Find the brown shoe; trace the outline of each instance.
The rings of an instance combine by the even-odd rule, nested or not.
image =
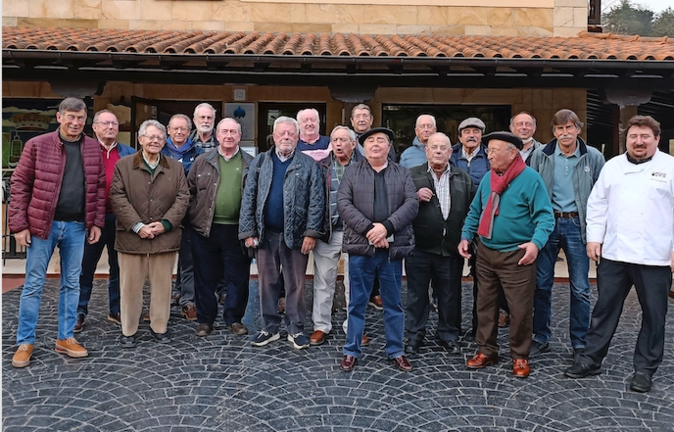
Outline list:
[[[340,368],[344,371],[348,372],[352,371],[355,367],[357,363],[357,358],[351,355],[345,355],[340,363]]]
[[[55,347],[56,352],[63,353],[73,358],[78,358],[87,357],[88,353],[86,349],[79,344],[74,337],[63,340],[57,340]]]
[[[669,294],[668,294],[670,298],[674,299],[674,290],[670,290]]]
[[[501,309],[500,308],[498,322],[498,327],[505,327],[509,325],[510,320],[510,316],[505,310]]]
[[[224,293],[220,293],[218,297],[219,304],[223,304],[224,305],[226,301],[226,292],[222,292]]]
[[[83,314],[78,314],[77,319],[75,326],[73,330],[74,333],[78,333],[82,332],[84,326],[85,320],[85,315]]]
[[[143,321],[146,322],[150,322],[150,315],[148,310],[147,312],[145,312],[142,318]]]
[[[287,298],[283,297],[279,299],[277,306],[277,313],[282,314],[285,312],[286,308],[286,299]]]
[[[29,344],[21,344],[17,349],[13,357],[12,364],[15,368],[21,368],[25,367],[29,365],[33,350],[33,344]]]
[[[194,304],[190,304],[183,306],[181,310],[181,315],[187,319],[188,320],[192,321],[196,321],[197,319],[197,313],[196,308]]]
[[[399,356],[392,359],[392,360],[396,367],[400,370],[406,372],[412,371],[413,368],[411,364],[404,354]]]
[[[205,337],[210,335],[213,329],[212,325],[205,323],[199,323],[196,328],[196,335],[200,337]]]
[[[478,352],[474,357],[467,361],[466,366],[471,369],[481,369],[485,367],[490,365],[494,365],[498,363],[498,355],[491,356],[487,356],[483,354]]]
[[[527,359],[513,359],[513,376],[520,378],[525,378],[529,376],[530,372],[530,367]]]
[[[315,346],[316,346],[320,345],[324,343],[327,337],[327,333],[324,332],[320,330],[315,330],[312,334],[310,338],[310,345]]]
[[[368,305],[369,306],[373,307],[378,310],[383,310],[383,301],[381,296],[379,295],[378,295],[373,297],[369,300]]]
[[[361,346],[368,346],[369,344],[369,340],[367,336],[367,335],[364,334],[361,340]]]
[[[121,318],[119,313],[113,314],[114,313],[110,313],[109,315],[108,313],[107,320],[110,322],[114,323],[118,325],[121,325]]]
[[[238,335],[244,335],[248,334],[248,330],[246,326],[239,322],[236,322],[227,327],[233,334]]]

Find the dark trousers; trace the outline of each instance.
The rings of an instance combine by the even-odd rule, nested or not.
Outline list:
[[[245,313],[249,295],[250,258],[243,252],[238,235],[238,225],[213,224],[208,239],[192,230],[192,255],[194,259],[194,264],[196,284],[195,297],[197,312],[197,322],[202,323],[213,324],[216,318],[218,310],[218,298],[216,292],[220,281],[224,276],[227,281],[227,295],[224,306],[223,319],[227,326],[241,321]]]
[[[478,323],[476,338],[481,353],[488,356],[498,354],[497,340],[499,307],[498,300],[500,287],[502,287],[510,310],[511,319],[509,331],[510,354],[512,359],[523,358],[527,360],[532,341],[533,298],[536,285],[536,265],[517,265],[518,261],[524,256],[524,250],[519,250],[504,252],[493,250],[479,243],[478,247],[477,270],[477,275],[479,286],[477,305]]]
[[[663,358],[666,313],[668,309],[668,294],[672,281],[672,274],[669,266],[650,266],[618,262],[602,259],[597,268],[597,284],[598,296],[592,315],[590,329],[587,335],[586,349],[583,358],[595,367],[599,367],[608,351],[609,346],[618,324],[625,300],[632,286],[635,287],[642,310],[642,322],[634,355],[634,370],[651,375],[655,373]]]
[[[194,266],[192,248],[192,237],[198,235],[186,221],[183,222],[184,227],[182,231],[180,248],[178,256],[178,268],[176,281],[174,287],[174,291],[181,294],[179,302],[180,306],[190,305],[195,303],[195,285]]]
[[[286,298],[285,320],[288,333],[294,335],[303,332],[307,313],[307,309],[304,300],[304,290],[308,256],[301,253],[299,248],[288,248],[284,240],[283,232],[274,232],[267,230],[260,242],[257,254],[260,294],[260,304],[262,316],[263,329],[269,333],[273,334],[277,333],[281,320],[281,315],[277,312],[277,308],[281,287],[285,286]],[[283,285],[278,282],[282,276]],[[284,269],[281,276],[281,265]]]
[[[437,337],[448,342],[457,340],[461,330],[461,279],[463,267],[463,257],[447,257],[416,250],[413,254],[405,259],[405,265],[407,277],[407,299],[406,303],[407,335],[410,340],[423,340],[426,330],[426,326],[430,310],[428,291],[429,283],[433,285],[438,295],[438,316]]]
[[[90,300],[95,272],[103,251],[107,246],[109,269],[108,291],[109,297],[109,310],[110,314],[120,314],[120,308],[119,272],[118,257],[114,247],[116,235],[116,219],[114,214],[106,214],[105,219],[105,225],[101,232],[101,238],[97,243],[91,244],[85,241],[84,248],[84,253],[82,261],[82,268],[79,279],[80,289],[77,313],[87,315],[88,313],[88,304]]]

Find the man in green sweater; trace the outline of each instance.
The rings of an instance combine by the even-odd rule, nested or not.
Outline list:
[[[479,348],[478,353],[466,363],[469,369],[480,369],[498,362],[497,327],[499,308],[498,303],[499,285],[503,288],[511,313],[510,338],[510,354],[513,361],[513,374],[517,377],[526,378],[530,372],[528,358],[532,340],[533,299],[536,283],[536,259],[539,251],[546,243],[554,227],[554,218],[550,201],[545,184],[537,172],[526,166],[519,153],[523,146],[522,140],[510,132],[494,132],[483,137],[483,142],[487,147],[491,170],[485,176],[479,186],[462,230],[458,251],[465,258],[470,258],[470,242],[477,233],[479,240],[477,256],[477,275],[479,286],[477,301],[478,323],[476,338]]]

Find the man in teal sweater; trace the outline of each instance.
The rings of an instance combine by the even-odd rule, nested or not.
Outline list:
[[[477,301],[478,323],[476,338],[479,348],[478,353],[467,362],[467,368],[478,369],[498,363],[498,350],[497,339],[499,306],[498,302],[499,286],[502,286],[511,312],[510,337],[510,354],[513,361],[513,374],[517,377],[526,378],[530,372],[528,358],[532,340],[533,299],[536,283],[536,259],[539,251],[546,243],[554,227],[554,216],[545,184],[539,174],[525,164],[519,154],[523,146],[521,139],[509,132],[494,132],[483,137],[483,142],[487,147],[491,169],[481,181],[462,230],[459,252],[464,258],[470,258],[470,242],[477,233],[480,239],[477,250],[477,275],[479,286]]]

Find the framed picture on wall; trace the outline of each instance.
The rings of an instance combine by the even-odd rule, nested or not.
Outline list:
[[[224,103],[224,117],[230,117],[235,119],[241,124],[242,132],[241,142],[243,146],[243,142],[255,142],[256,116],[255,108],[256,109],[255,103],[241,103],[234,102],[230,103]]]

